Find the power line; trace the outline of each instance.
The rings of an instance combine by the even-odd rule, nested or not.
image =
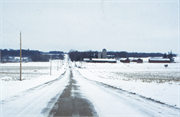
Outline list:
[[[20,44],[19,42],[16,42],[9,38],[2,36],[3,38],[8,39],[5,41],[8,41],[17,45],[21,45]],[[27,46],[24,46],[27,44],[28,45],[28,43],[26,43],[26,44],[21,47],[29,49],[29,47]],[[0,34],[0,36],[1,36],[1,35]],[[23,39],[23,41],[24,41],[24,40]],[[25,40],[25,42],[26,42],[26,41]]]
[[[35,45],[38,46],[38,45],[36,45],[36,43],[33,42],[32,39],[29,38],[28,36],[21,32],[21,34],[23,34],[27,39],[29,39],[29,40],[27,40],[29,42]],[[25,41],[23,40],[23,41]],[[31,41],[30,41],[31,40]]]
[[[5,41],[9,41],[17,45],[17,44],[20,45],[20,43],[18,42],[16,42],[12,40],[9,38],[5,37],[1,35],[0,36],[1,36],[6,39],[9,39]],[[30,47],[28,47],[23,45],[23,47],[28,48]]]
[[[38,47],[38,45],[32,41],[32,39],[29,38],[22,30],[21,34],[23,34],[24,36],[27,37],[22,40],[26,42],[26,38],[28,38],[27,41],[33,44],[33,45],[36,45]],[[1,19],[7,23],[8,24],[17,30],[17,31],[21,31],[16,27],[10,23],[8,21],[4,20],[1,16],[0,19]],[[31,41],[29,41],[30,39]],[[23,32],[23,33],[22,32]],[[25,39],[25,40],[24,40]],[[28,44],[29,44],[29,43]]]
[[[8,24],[15,28],[16,30],[21,31],[13,25],[7,21],[0,17],[0,19],[2,19],[4,21]]]
[[[4,38],[9,39],[7,40],[15,43],[18,43],[14,41],[9,38],[5,37],[1,35],[0,36],[2,36]]]

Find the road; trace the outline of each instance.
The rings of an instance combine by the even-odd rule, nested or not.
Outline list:
[[[140,97],[137,95],[132,94],[125,91],[119,90],[107,85],[97,82],[89,80],[84,77],[78,72],[78,68],[72,68],[70,65],[66,70],[61,76],[56,79],[42,84],[38,86],[32,88],[22,93],[1,102],[1,106],[0,115],[2,117],[17,117],[36,116],[41,117],[39,116],[45,117],[50,116],[48,117],[71,116],[110,116],[150,116],[179,116],[180,109],[172,108],[157,102],[154,102],[145,98]]]
[[[69,83],[66,87],[56,103],[50,114],[52,116],[97,116],[97,114],[94,109],[93,104],[92,106],[91,102],[84,98],[83,97],[79,91],[79,87],[80,87],[77,83],[73,76],[72,70],[71,69],[69,79]]]

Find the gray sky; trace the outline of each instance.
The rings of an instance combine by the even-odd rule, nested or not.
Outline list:
[[[0,39],[0,48],[6,48],[19,49],[20,30],[22,33],[22,44],[23,49],[34,49],[43,51],[58,50],[67,52],[71,49],[83,51],[86,50],[94,50],[101,51],[104,47],[109,51],[117,51],[140,52],[159,52],[166,53],[171,50],[175,53],[179,53],[179,43],[180,45],[179,36],[179,0],[117,0],[113,1],[101,0],[69,0],[67,1],[59,0],[1,0],[0,5],[1,10],[0,23],[1,28]]]

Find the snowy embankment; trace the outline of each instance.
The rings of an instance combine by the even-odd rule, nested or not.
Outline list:
[[[57,99],[64,89],[68,82],[69,73],[66,73],[67,65],[67,60],[63,61],[65,60],[59,62],[53,59],[52,63],[51,76],[50,73],[50,62],[37,62],[23,63],[22,66],[22,81],[19,81],[19,63],[10,63],[0,64],[0,73],[1,71],[0,78],[0,117],[10,117],[19,116],[23,117],[28,116],[36,116],[41,117],[48,116]]]
[[[104,63],[106,64],[98,63],[76,63],[77,66],[81,66],[81,68],[77,68],[78,71],[85,77],[91,80],[97,81],[100,82],[128,91],[147,98],[150,98],[175,107],[180,108],[180,77],[179,64],[177,63],[168,64],[168,68],[164,68],[164,64],[148,64],[150,63],[136,64],[137,63],[124,64],[120,63],[114,64]]]
[[[52,66],[52,75],[50,75],[50,69],[49,67],[50,63],[48,62],[36,62],[22,63],[22,81],[19,81],[19,63],[10,63],[2,64],[0,65],[2,74],[0,74],[0,85],[1,83],[0,90],[0,96],[1,94],[0,103],[2,100],[6,100],[8,98],[23,92],[29,89],[40,85],[49,81],[51,81],[57,78],[63,73],[65,72],[65,67],[61,64],[60,68],[62,69],[57,70],[57,61],[53,61]],[[14,69],[11,68],[15,67],[14,68]]]

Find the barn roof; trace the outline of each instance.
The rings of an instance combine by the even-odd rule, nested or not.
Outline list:
[[[85,61],[91,61],[104,62],[115,62],[117,60],[115,59],[106,59],[94,58],[91,59],[87,58],[82,59]]]
[[[129,58],[120,58],[120,60],[127,60]]]
[[[155,58],[149,58],[150,61],[170,61],[170,59],[168,58],[161,58],[157,57]]]
[[[116,59],[104,59],[92,58],[92,61],[110,61],[108,62],[116,61]]]

